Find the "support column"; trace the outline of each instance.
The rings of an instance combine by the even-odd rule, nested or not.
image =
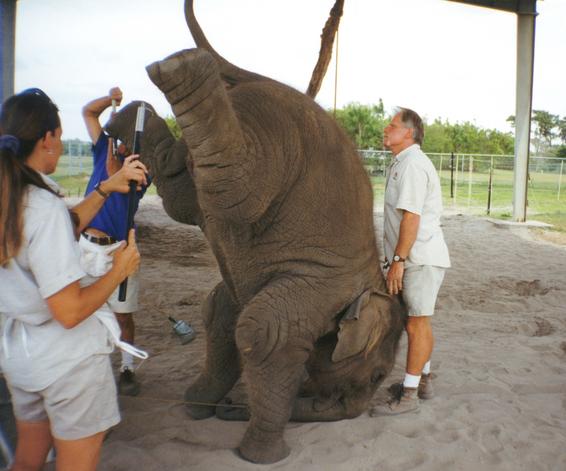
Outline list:
[[[15,44],[16,0],[0,0],[0,105],[7,98],[14,93]]]
[[[514,180],[513,189],[513,221],[524,222],[526,218],[528,171],[530,136],[530,121],[532,106],[533,71],[534,61],[535,25],[536,13],[517,13],[517,70],[516,93],[515,136]]]

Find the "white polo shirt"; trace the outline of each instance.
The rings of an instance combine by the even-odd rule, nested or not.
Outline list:
[[[82,278],[85,274],[79,264],[79,249],[74,237],[72,224],[64,201],[46,190],[28,184],[23,213],[23,230],[24,242],[17,256],[11,259],[5,267],[0,267],[0,365],[9,383],[28,391],[38,391],[47,387],[85,358],[92,355],[110,353],[113,348],[109,332],[94,314],[73,328],[66,329],[54,319],[45,300],[68,285]],[[56,187],[55,183],[47,177],[43,176],[48,185]]]
[[[416,240],[407,258],[406,265],[429,265],[441,267],[450,267],[450,260],[448,251],[440,224],[443,208],[440,182],[437,172],[429,158],[424,154],[418,144],[414,144],[401,152],[395,157],[388,170],[386,183],[384,213],[384,248],[387,259],[391,262],[398,241],[400,225],[404,210],[420,215],[420,222]]]

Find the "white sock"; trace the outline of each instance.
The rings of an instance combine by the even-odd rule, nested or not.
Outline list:
[[[134,371],[134,359],[133,355],[127,352],[123,351],[121,351],[121,366],[120,371],[124,371],[125,369],[129,369],[130,371]]]
[[[407,388],[418,388],[421,376],[419,375],[413,375],[406,373],[405,372],[405,377],[403,382],[403,386]]]
[[[427,375],[430,374],[431,369],[430,366],[430,360],[426,362],[423,368],[422,373],[423,375]]]

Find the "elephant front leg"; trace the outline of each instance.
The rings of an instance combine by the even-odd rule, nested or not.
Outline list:
[[[247,388],[250,417],[250,423],[239,448],[242,457],[255,463],[272,463],[285,458],[290,452],[283,438],[284,429],[289,420],[304,372],[304,366],[313,347],[314,341],[320,334],[319,322],[323,319],[324,305],[322,300],[312,298],[316,290],[311,286],[301,287],[300,280],[285,279],[273,283],[262,290],[242,311],[237,325],[236,340],[243,364],[243,378]]]
[[[205,368],[199,377],[186,391],[184,397],[188,414],[195,419],[203,419],[214,415],[216,403],[228,393],[239,378],[241,373],[239,361],[239,355],[235,342],[235,329],[238,312],[238,308],[232,300],[224,283],[219,283],[209,295],[203,307],[203,315],[207,338],[207,352]]]

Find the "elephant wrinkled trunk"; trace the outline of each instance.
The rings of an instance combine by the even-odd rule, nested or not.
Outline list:
[[[253,161],[254,151],[247,148],[243,132],[219,73],[218,65],[212,56],[204,50],[198,49],[180,51],[147,67],[150,79],[163,91],[173,110],[192,159],[194,176],[201,206],[220,218],[240,221],[253,222],[259,218],[265,209],[264,201],[258,197],[254,189]]]

